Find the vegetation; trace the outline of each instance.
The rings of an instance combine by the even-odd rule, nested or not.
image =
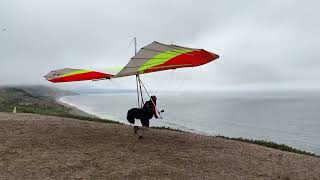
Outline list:
[[[174,131],[185,133],[190,133],[190,132],[178,129],[176,129],[164,126],[160,126],[162,127],[152,127],[150,128],[157,129],[162,129]]]
[[[307,155],[316,157],[320,157],[320,155],[297,149],[284,144],[279,144],[274,142],[262,140],[257,140],[242,138],[234,138],[218,135],[213,137],[216,137],[232,140],[244,142],[248,143],[255,144],[271,148],[295,153]],[[161,127],[153,127],[151,128],[158,129],[163,129],[180,132],[186,133],[190,133],[189,132],[182,130],[172,128],[163,126]]]
[[[68,113],[71,109],[62,105],[58,104],[53,97],[47,96],[36,96],[29,92],[23,89],[19,88],[2,88],[0,91],[0,111],[7,112],[12,112],[13,108],[17,107],[18,112],[27,113],[33,113],[51,115],[57,115],[68,114]]]
[[[265,146],[267,147],[281,150],[295,153],[308,155],[311,156],[320,157],[320,156],[315,154],[316,153],[312,153],[305,151],[300,150],[289,146],[284,144],[278,144],[274,142],[262,140],[257,140],[241,138],[232,138],[224,136],[221,136],[219,135],[215,137],[218,137],[226,139],[234,140],[248,143],[260,145]]]
[[[118,122],[99,118],[75,115],[72,108],[65,106],[61,104],[57,103],[56,98],[65,95],[70,95],[74,93],[56,89],[50,88],[43,86],[27,86],[25,87],[0,87],[0,112],[12,112],[15,106],[17,108],[17,112],[24,113],[32,113],[44,115],[55,116],[70,118],[83,120],[100,122],[109,123],[120,123]]]
[[[107,119],[95,118],[91,117],[81,116],[69,114],[62,114],[58,115],[54,115],[60,117],[69,118],[81,120],[91,121],[95,122],[108,123],[118,124],[122,124],[124,123],[120,123],[120,122]]]

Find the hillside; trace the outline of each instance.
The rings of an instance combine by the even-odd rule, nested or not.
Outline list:
[[[9,92],[22,91],[23,91],[33,95],[34,96],[53,97],[57,98],[62,96],[73,95],[77,95],[79,94],[71,91],[69,91],[52,87],[45,86],[41,85],[27,85],[25,86],[0,86],[0,96],[2,92],[3,93],[7,92],[6,96],[7,95],[13,94]]]
[[[215,137],[211,137],[161,129],[149,129],[145,135],[145,139],[140,140],[132,133],[132,127],[120,124],[92,122],[49,116],[26,114],[0,113],[0,179],[320,179],[320,158],[287,152],[252,144]]]
[[[16,107],[18,112],[27,113],[33,113],[50,115],[65,116],[78,114],[85,115],[85,113],[80,112],[82,111],[75,112],[75,108],[72,108],[61,104],[56,101],[59,97],[67,95],[76,95],[77,93],[72,92],[44,86],[4,86],[0,88],[0,112],[12,112],[13,108]]]

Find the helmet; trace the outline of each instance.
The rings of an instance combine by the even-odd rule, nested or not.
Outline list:
[[[157,100],[157,98],[154,94],[153,96],[151,96],[152,101],[153,100]]]

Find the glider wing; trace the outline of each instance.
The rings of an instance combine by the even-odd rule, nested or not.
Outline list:
[[[175,45],[169,45],[160,43],[155,41],[150,44],[140,49],[138,52],[121,71],[111,78],[116,78],[121,77],[141,74],[172,69],[182,68],[187,67],[193,67],[202,65],[210,62],[214,60],[219,58],[219,56],[213,53],[206,51],[202,49],[198,49],[183,47]]]
[[[108,79],[114,75],[110,74],[94,71],[82,69],[75,69],[65,68],[63,69],[55,70],[50,72],[45,76],[44,77],[49,81],[54,83],[65,82],[80,81],[89,80]]]
[[[170,44],[172,45],[163,44],[155,41],[150,44],[140,49],[134,57],[132,57],[128,64],[123,68],[115,75],[107,73],[89,70],[81,69],[74,69],[66,68],[52,71],[48,73],[45,77],[48,81],[56,83],[63,82],[81,81],[88,80],[93,80],[108,79],[128,76],[154,72],[173,69],[199,66],[210,62],[215,60],[219,58],[218,55],[207,51],[203,49],[199,49],[184,47]]]

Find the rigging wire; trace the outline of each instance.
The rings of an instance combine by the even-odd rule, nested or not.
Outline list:
[[[138,79],[138,75],[136,75],[136,85],[137,91],[138,103],[138,107],[141,108],[143,107],[140,107],[140,102],[139,93],[139,89],[138,82],[139,84]]]
[[[139,85],[140,89],[141,99],[141,107],[142,109],[144,105],[143,94],[142,90],[140,77],[138,76]]]
[[[157,107],[155,103],[152,99],[150,95],[145,86],[141,80],[140,77],[138,78],[140,83],[139,83],[141,87],[141,84],[144,89],[146,93],[155,107],[155,108],[158,113],[160,118],[163,119],[162,115],[161,117],[161,113],[157,108]]]

